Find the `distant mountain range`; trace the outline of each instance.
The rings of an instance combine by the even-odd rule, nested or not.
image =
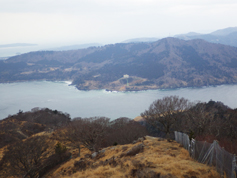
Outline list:
[[[13,47],[20,47],[33,46],[37,46],[37,44],[23,43],[14,43],[12,44],[6,44],[0,45],[0,48],[4,48]]]
[[[98,47],[92,47],[85,49],[66,51],[46,51],[32,52],[9,58],[8,60],[0,61],[0,82],[7,82],[35,80],[72,80],[78,89],[86,90],[97,89],[120,90],[139,90],[163,88],[192,87],[198,87],[202,86],[237,83],[237,48],[220,44],[210,43],[200,39],[190,40],[187,41],[176,38],[165,38],[154,42],[144,43],[122,43],[114,44]]]
[[[202,39],[206,41],[214,43],[218,43],[228,45],[237,47],[237,27],[228,27],[230,28],[221,29],[208,34],[202,34],[194,32],[186,33],[188,34],[177,35],[174,37],[186,40],[198,39]]]
[[[149,38],[139,38],[129,39],[122,42],[120,43],[133,43],[148,42],[153,42],[158,40],[161,38],[156,38],[152,37],[154,38],[151,37]]]
[[[59,47],[55,48],[48,49],[46,50],[55,51],[64,51],[71,50],[82,49],[90,47],[94,47],[103,46],[102,44],[96,43],[87,43],[89,44],[84,44],[72,45]]]
[[[185,40],[200,39],[213,43],[218,43],[233,46],[237,47],[237,27],[228,27],[230,28],[220,29],[215,31],[208,34],[203,34],[195,32],[190,32],[186,34],[182,34],[176,35],[173,37]],[[160,38],[151,37],[149,38],[137,38],[126,40],[120,43],[130,43],[149,42],[153,42],[159,40]]]

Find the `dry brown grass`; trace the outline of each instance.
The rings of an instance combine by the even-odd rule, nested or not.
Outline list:
[[[6,147],[0,148],[0,161],[4,155],[3,154],[5,150],[7,147],[8,146],[4,146]]]
[[[87,154],[92,154],[88,149],[84,148],[81,149],[81,157],[77,157],[78,153],[78,150],[71,147],[66,144],[68,149],[72,154],[72,159],[62,164],[57,166],[50,171],[44,178],[85,178],[89,177],[98,178],[111,177],[115,178],[132,177],[135,175],[131,173],[134,172],[138,178],[139,176],[138,170],[148,175],[151,172],[156,173],[160,173],[161,175],[165,175],[169,174],[174,175],[179,178],[195,177],[208,178],[216,178],[220,177],[213,167],[206,166],[195,161],[190,158],[188,151],[175,142],[169,142],[166,140],[159,140],[158,138],[150,137],[146,137],[146,140],[143,141],[144,147],[144,151],[139,153],[134,156],[120,156],[135,146],[141,144],[141,142],[134,144],[112,146],[104,149],[105,150],[104,155],[96,159],[86,158],[83,157]],[[75,162],[80,160],[82,158],[86,161],[90,162],[90,166],[87,166],[86,170],[77,170],[74,165]],[[113,157],[116,164],[102,164],[107,161],[112,159]],[[0,149],[0,158],[1,158],[4,148]],[[51,135],[48,133],[42,133],[38,135]],[[56,144],[57,140],[51,140]]]
[[[85,178],[89,177],[98,178],[111,177],[115,178],[128,177],[133,177],[132,172],[141,171],[145,173],[150,172],[160,173],[162,175],[172,174],[179,178],[193,177],[210,178],[218,178],[220,177],[213,167],[208,166],[197,162],[190,158],[188,151],[175,142],[169,142],[166,140],[160,141],[156,138],[146,137],[147,138],[144,142],[144,152],[139,153],[134,156],[126,156],[120,157],[121,154],[126,152],[136,145],[141,144],[141,142],[136,144],[120,145],[115,146],[106,148],[103,156],[97,159],[84,158],[82,159],[91,163],[86,170],[79,171],[75,169],[74,164],[75,161],[78,161],[82,158],[73,158],[67,162],[54,169],[47,177],[48,178],[52,177],[56,178]],[[102,164],[113,157],[116,163],[115,165],[109,164],[104,165]],[[82,157],[86,154],[91,153],[87,150],[83,149],[81,153]],[[138,172],[137,173],[137,177],[139,177]]]

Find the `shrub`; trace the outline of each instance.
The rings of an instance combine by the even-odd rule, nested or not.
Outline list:
[[[55,146],[54,150],[55,148],[55,153],[59,155],[60,155],[66,152],[67,150],[66,146],[62,145],[59,141]]]

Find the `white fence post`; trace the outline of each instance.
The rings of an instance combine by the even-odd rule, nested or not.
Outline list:
[[[195,159],[195,145],[196,147],[195,139],[192,138],[191,146],[192,148],[192,158]]]
[[[231,178],[236,178],[236,169],[235,171],[236,167],[236,157],[234,154],[232,164],[232,173]]]

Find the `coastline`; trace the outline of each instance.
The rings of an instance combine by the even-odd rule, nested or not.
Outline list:
[[[135,92],[144,91],[161,90],[173,90],[186,89],[190,88],[191,89],[198,89],[212,87],[216,87],[224,85],[237,85],[237,83],[229,83],[217,84],[198,86],[191,86],[173,87],[163,87],[155,86],[157,87],[151,86],[140,86],[140,89],[133,89],[125,86],[121,87],[125,90],[114,89],[102,88],[97,88],[89,89],[86,87],[84,87],[88,89],[84,89],[80,87],[79,87],[75,84],[73,84],[73,80],[46,80],[42,79],[44,80],[28,80],[16,81],[0,82],[0,84],[5,84],[18,83],[22,83],[27,82],[25,83],[32,82],[49,82],[64,83],[68,85],[69,86],[74,86],[77,90],[82,91],[96,91],[103,90],[107,92]]]
[[[146,86],[145,85],[144,89],[134,89],[118,90],[104,88],[92,89],[86,89],[78,88],[76,85],[72,84],[78,89],[76,90],[83,91],[89,91],[100,90],[104,90],[108,92],[135,92],[144,91],[161,90],[171,90],[188,89],[199,89],[211,87],[216,87],[226,85],[237,85],[237,83],[226,83],[221,84],[206,85],[200,86],[192,86],[176,87],[159,87],[155,88],[151,87],[150,88]]]

